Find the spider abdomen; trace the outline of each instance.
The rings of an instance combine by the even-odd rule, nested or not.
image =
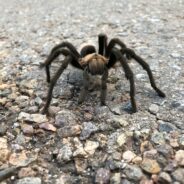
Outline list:
[[[83,68],[87,67],[89,71],[92,75],[102,75],[104,72],[105,66],[107,65],[108,61],[108,59],[101,55],[96,53],[92,53],[94,54],[89,54],[81,59],[79,63],[80,63]]]

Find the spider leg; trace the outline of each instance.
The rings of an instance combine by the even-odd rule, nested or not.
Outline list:
[[[80,104],[84,102],[82,101],[84,101],[88,90],[89,80],[89,75],[87,70],[87,66],[84,70],[83,77],[83,87],[80,93],[78,103]]]
[[[47,100],[42,112],[43,114],[48,113],[48,109],[52,98],[52,95],[53,89],[58,79],[63,72],[67,67],[70,62],[72,61],[72,57],[69,55],[70,56],[66,56],[66,58],[63,62],[61,66],[56,73],[52,79],[50,83],[50,84],[47,96]]]
[[[84,46],[81,50],[80,55],[81,53],[81,57],[84,57],[89,54],[96,53],[96,50],[94,46],[92,45],[88,45]]]
[[[107,46],[107,38],[106,34],[101,33],[101,34],[98,35],[98,39],[99,49],[98,55],[99,54],[103,56],[105,55],[105,51]]]
[[[125,58],[118,49],[114,48],[113,48],[111,53],[115,56],[117,61],[121,61],[120,62],[124,70],[126,78],[129,80],[130,84],[130,94],[132,109],[133,112],[137,112],[137,108],[136,103],[134,98],[135,96],[135,89],[134,78],[133,73],[128,64]]]
[[[160,97],[164,97],[166,96],[165,93],[160,90],[156,85],[152,72],[149,66],[140,56],[136,55],[136,53],[132,50],[128,48],[125,48],[121,50],[121,53],[124,54],[128,55],[139,63],[147,73],[149,77],[150,83],[153,89],[157,92]]]
[[[66,56],[70,54],[72,53],[68,50],[66,49],[60,49],[56,50],[48,56],[48,57],[45,62],[41,64],[41,67],[45,67],[47,79],[48,84],[50,81],[50,66],[53,60],[57,58],[60,54],[64,54],[62,55]]]
[[[108,58],[111,54],[111,50],[113,49],[115,45],[118,45],[122,48],[126,48],[126,46],[121,40],[117,38],[113,38],[113,40],[112,38],[106,48],[105,52],[105,56]]]
[[[107,94],[107,86],[108,72],[108,68],[105,68],[104,72],[101,79],[102,82],[101,87],[101,98],[100,96],[101,101],[101,105],[106,105],[105,102]]]

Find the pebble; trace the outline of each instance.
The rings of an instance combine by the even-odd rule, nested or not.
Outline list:
[[[76,115],[71,111],[66,109],[64,110],[62,110],[58,112],[55,118],[55,122],[56,126],[61,127],[72,125],[76,124],[77,119]]]
[[[127,137],[126,134],[123,133],[121,134],[117,137],[117,142],[119,146],[121,146],[125,144],[126,142]]]
[[[182,183],[183,184],[184,180],[184,168],[180,168],[176,169],[172,174],[172,177],[177,181]]]
[[[123,171],[123,172],[129,180],[132,180],[137,182],[140,181],[143,176],[144,176],[142,171],[138,166],[134,165],[127,165]]]
[[[11,154],[9,159],[9,163],[16,166],[21,165],[21,163],[27,159],[26,153],[23,151],[19,153],[13,153]]]
[[[25,168],[21,168],[19,172],[18,173],[18,177],[21,178],[28,177],[32,177],[36,175],[36,173],[31,167],[27,167]]]
[[[0,134],[0,136],[4,136],[6,133],[8,127],[4,124],[6,123],[1,123]],[[1,121],[1,120],[0,119],[0,121]]]
[[[149,110],[152,114],[156,114],[159,110],[159,106],[155,104],[151,104],[149,108]]]
[[[60,148],[57,156],[57,161],[60,163],[67,162],[71,160],[73,155],[72,149],[71,146],[67,145],[63,145],[61,149]]]
[[[152,159],[156,159],[158,157],[158,153],[156,149],[152,149],[148,151],[145,151],[143,154],[144,159],[145,158]]]
[[[94,123],[90,122],[84,122],[83,125],[84,129],[83,127],[82,131],[80,135],[80,139],[83,140],[85,140],[90,137],[91,134],[96,132],[98,129],[98,128]]]
[[[172,183],[172,179],[170,175],[169,174],[165,172],[161,172],[159,175],[158,180],[158,182],[167,184],[171,184]]]
[[[158,120],[159,125],[158,128],[160,132],[167,132],[168,133],[172,131],[176,130],[176,128],[173,124],[166,122],[160,120],[159,122]]]
[[[141,168],[145,171],[152,174],[156,174],[160,172],[161,169],[159,165],[156,160],[148,159],[149,158],[144,158],[141,164]]]
[[[87,140],[84,147],[85,153],[86,151],[89,155],[93,155],[98,147],[99,147],[99,143],[94,141]]]
[[[125,120],[123,116],[116,115],[112,115],[114,116],[111,116],[111,120],[115,122],[113,123],[119,123],[119,125],[123,126],[121,127],[126,127],[129,123]]]
[[[104,183],[109,183],[110,179],[110,173],[111,175],[110,170],[104,168],[100,168],[96,171],[95,181],[97,184],[101,184],[103,183],[106,184]]]
[[[132,161],[132,163],[139,165],[142,163],[142,157],[138,156],[136,156]]]
[[[178,150],[175,155],[175,160],[177,161],[178,165],[183,166],[184,166],[184,150]]]
[[[3,149],[7,149],[8,148],[7,139],[5,138],[0,137],[0,150]]]
[[[25,178],[17,180],[17,184],[41,184],[42,183],[40,178],[36,177],[25,177]]]
[[[47,115],[37,114],[30,114],[23,112],[21,112],[18,117],[18,120],[23,120],[28,122],[43,123],[48,121],[47,117],[45,116]]]
[[[184,134],[182,134],[179,138],[178,143],[179,141],[179,145],[183,148],[184,148]]]
[[[162,144],[164,145],[158,145],[156,148],[156,149],[158,152],[159,153],[163,155],[165,157],[169,159],[170,158],[174,155],[174,151],[172,147],[171,146],[167,144]]]
[[[56,132],[56,130],[57,130],[55,126],[54,127],[51,123],[45,122],[47,123],[43,123],[39,124],[39,128],[50,131]]]
[[[32,125],[24,124],[20,126],[22,127],[21,128],[24,134],[29,135],[33,135],[34,131],[33,126]]]
[[[165,140],[163,134],[164,133],[158,132],[154,132],[151,137],[151,140],[154,144],[159,145],[165,144]]]
[[[4,149],[0,149],[0,163],[2,162],[6,162],[8,159],[11,153],[10,150],[6,149],[8,148],[2,148]],[[2,164],[0,164],[0,165],[1,165]]]
[[[78,173],[81,173],[85,172],[85,171],[88,166],[87,160],[83,158],[75,158],[75,166]]]
[[[110,181],[110,183],[115,184],[121,184],[121,173],[117,172],[118,173],[114,173],[111,178]]]
[[[136,154],[131,151],[126,151],[123,153],[123,157],[124,161],[129,163],[130,162],[136,157]]]
[[[62,128],[61,127],[58,131],[58,134],[59,136],[64,138],[69,137],[71,137],[79,135],[81,132],[81,126],[79,125],[75,125],[71,126],[66,126]]]

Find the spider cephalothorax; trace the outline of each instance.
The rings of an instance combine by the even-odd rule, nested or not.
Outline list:
[[[55,85],[59,77],[69,64],[75,67],[84,71],[83,75],[84,77],[84,85],[81,91],[79,98],[79,103],[82,103],[85,99],[86,94],[88,89],[89,79],[89,73],[93,75],[102,75],[101,94],[100,100],[102,105],[105,105],[105,102],[107,90],[107,86],[108,70],[118,61],[120,62],[125,73],[126,78],[130,81],[130,98],[133,112],[137,112],[137,108],[135,100],[135,89],[134,78],[133,73],[128,64],[127,59],[133,59],[139,63],[147,73],[152,87],[161,97],[165,97],[165,94],[157,87],[153,77],[152,73],[148,64],[139,56],[131,49],[127,48],[125,44],[120,40],[116,38],[112,39],[108,42],[106,34],[101,34],[98,36],[99,50],[97,54],[94,46],[88,45],[82,48],[80,54],[76,49],[71,43],[67,42],[62,42],[61,44],[57,45],[52,49],[50,54],[47,59],[42,65],[46,68],[47,80],[50,84],[46,103],[43,109],[43,113],[47,113],[52,97],[52,92]],[[65,58],[62,62],[61,66],[50,81],[50,66],[53,60],[61,54],[65,56]],[[117,48],[116,45],[120,47],[120,49]]]
[[[108,59],[101,55],[96,53],[91,53],[93,54],[89,54],[80,59],[79,62],[82,67],[85,68],[87,67],[88,71],[93,75],[102,75],[104,72],[106,66],[108,62]]]

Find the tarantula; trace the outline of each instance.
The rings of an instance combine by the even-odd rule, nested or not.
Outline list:
[[[42,113],[48,113],[48,109],[52,98],[53,89],[58,79],[63,72],[67,68],[68,64],[70,64],[75,67],[84,71],[83,74],[84,81],[83,88],[80,93],[79,98],[79,103],[82,103],[85,99],[86,94],[88,89],[89,78],[89,74],[94,75],[102,75],[101,81],[102,79],[101,90],[101,98],[100,96],[101,105],[105,105],[105,101],[107,92],[107,85],[108,71],[118,60],[123,68],[125,73],[125,77],[129,80],[130,84],[130,98],[133,112],[137,111],[136,103],[134,98],[135,94],[135,90],[134,77],[133,73],[128,64],[127,60],[132,58],[140,64],[147,73],[152,87],[158,94],[161,97],[165,97],[165,94],[157,87],[153,77],[153,75],[148,64],[139,56],[131,49],[126,46],[120,39],[116,38],[111,39],[108,43],[107,36],[104,34],[98,34],[98,40],[99,48],[98,53],[93,45],[87,45],[82,48],[80,54],[77,50],[71,43],[67,42],[63,42],[55,46],[51,51],[47,59],[42,65],[46,69],[47,81],[50,84],[46,103],[43,109]],[[65,56],[60,67],[51,80],[50,78],[50,66],[53,60],[61,54]]]

